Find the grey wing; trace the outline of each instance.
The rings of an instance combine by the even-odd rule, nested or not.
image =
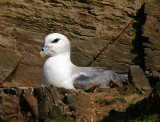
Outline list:
[[[99,85],[106,85],[112,80],[121,81],[119,82],[124,82],[128,81],[128,76],[127,72],[116,72],[112,70],[109,70],[105,68],[89,67],[82,67],[78,68],[76,72],[79,74],[74,80],[74,83],[73,84],[76,89],[84,89],[87,85],[89,83],[95,83]]]
[[[91,81],[92,77],[91,76],[87,76],[82,74],[78,76],[76,76],[78,77],[74,79],[74,81],[73,86],[77,89],[85,89],[85,88],[90,81]]]

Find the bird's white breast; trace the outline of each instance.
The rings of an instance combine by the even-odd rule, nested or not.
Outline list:
[[[60,87],[68,88],[69,89],[73,89],[74,87],[73,88],[73,83],[71,78],[72,70],[73,65],[72,64],[69,60],[64,60],[64,57],[58,56],[56,57],[52,57],[48,58],[44,64],[43,69],[43,84],[46,85],[54,85]]]

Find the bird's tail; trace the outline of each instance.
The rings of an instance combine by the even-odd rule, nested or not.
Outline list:
[[[126,71],[122,72],[115,72],[117,76],[117,81],[122,82],[128,82],[128,72],[124,72]]]

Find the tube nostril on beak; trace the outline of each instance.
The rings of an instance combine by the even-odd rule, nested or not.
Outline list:
[[[43,52],[48,50],[49,47],[48,46],[44,46],[41,51]]]

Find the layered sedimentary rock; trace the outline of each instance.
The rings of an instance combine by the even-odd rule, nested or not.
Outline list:
[[[93,92],[87,93],[83,92],[85,91],[79,90],[67,90],[62,88],[50,87],[39,87],[35,88],[31,87],[14,87],[10,88],[1,88],[0,91],[0,120],[13,122],[22,121],[33,122],[38,121],[53,120],[56,118],[64,118],[64,117],[71,121],[79,121],[77,122],[86,121],[98,121],[103,120],[103,118],[109,114],[110,110],[114,109],[116,111],[120,112],[124,112],[130,103],[135,103],[140,100],[141,100],[149,95],[142,95],[134,93],[135,94],[128,94],[127,90],[125,95],[119,94],[119,92],[114,88],[103,87],[99,88],[92,93]]]
[[[76,0],[72,1],[68,0],[0,0],[0,83],[1,87],[10,87],[8,88],[0,88],[0,120],[9,121],[43,121],[49,118],[64,117],[68,117],[72,120],[83,121],[95,121],[112,119],[110,115],[112,114],[114,119],[118,120],[115,115],[125,115],[126,107],[131,103],[135,103],[148,96],[150,90],[144,89],[141,79],[147,87],[149,86],[147,77],[140,77],[143,73],[141,69],[138,68],[140,76],[136,75],[136,70],[129,74],[134,85],[111,82],[112,88],[105,86],[98,88],[90,89],[85,92],[80,90],[66,90],[61,88],[51,87],[45,88],[39,87],[41,84],[41,70],[45,59],[40,59],[39,52],[43,45],[43,40],[46,35],[53,32],[58,32],[66,35],[71,42],[72,54],[72,60],[76,65],[83,66],[101,66],[120,71],[128,71],[129,66],[134,64],[139,65],[144,70],[149,71],[148,74],[159,79],[160,77],[159,71],[160,71],[160,54],[159,50],[160,44],[159,37],[160,39],[160,1],[158,0],[105,0],[98,1],[94,0]],[[158,83],[147,101],[145,108],[147,107],[146,111],[150,111],[155,110],[155,112],[159,113],[158,106],[159,96],[159,83]],[[138,94],[137,87],[140,90],[142,95]],[[112,110],[117,111],[114,115],[111,111]]]
[[[144,25],[143,26],[142,31],[143,29],[143,34],[142,34],[145,38],[145,40],[143,44],[145,48],[144,52],[145,54],[145,65],[147,70],[156,71],[160,72],[160,1],[151,1],[153,0],[146,2],[145,7],[145,13],[147,14],[146,19],[146,21]]]
[[[136,32],[141,29],[141,20],[136,19],[143,16],[143,6],[144,2],[137,0],[132,1],[122,0],[118,1],[114,0],[97,1],[93,0],[77,1],[61,1],[57,0],[53,1],[33,0],[15,0],[11,1],[5,0],[0,0],[0,8],[1,12],[0,15],[1,19],[0,24],[0,33],[1,37],[0,46],[6,49],[15,50],[21,53],[22,57],[21,61],[16,63],[18,66],[11,81],[12,81],[12,84],[6,83],[5,86],[39,86],[41,81],[41,69],[43,64],[43,60],[39,58],[39,52],[43,44],[43,40],[46,35],[53,32],[58,32],[64,34],[69,38],[71,42],[72,52],[72,60],[76,65],[83,66],[101,66],[121,71],[123,70],[127,71],[130,64],[137,64],[142,65],[144,61],[143,57],[143,49],[141,43],[142,40],[139,40],[140,32]]]

